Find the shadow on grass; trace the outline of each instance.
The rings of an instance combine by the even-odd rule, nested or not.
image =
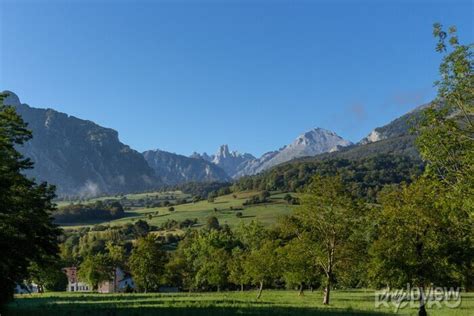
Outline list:
[[[304,308],[286,307],[216,307],[211,306],[201,307],[171,307],[151,306],[123,307],[113,308],[102,306],[80,306],[76,305],[66,306],[50,305],[52,306],[37,308],[8,309],[1,315],[12,316],[30,316],[37,315],[41,316],[46,315],[62,316],[64,315],[73,316],[78,315],[99,316],[138,316],[149,315],[172,316],[240,316],[244,315],[251,316],[267,316],[291,316],[295,315],[308,316],[319,315],[323,316],[364,315],[389,315],[391,314],[364,311],[337,309]]]
[[[67,295],[53,295],[45,297],[30,297],[18,298],[6,306],[5,310],[0,310],[0,315],[5,316],[33,315],[66,316],[85,315],[89,316],[104,315],[108,316],[149,315],[178,316],[184,315],[201,316],[246,316],[261,316],[265,315],[278,316],[296,315],[301,316],[319,315],[326,316],[351,315],[391,315],[377,311],[338,308],[334,306],[327,307],[329,308],[288,305],[273,301],[257,301],[246,298],[228,297],[211,298],[204,295],[195,294],[191,295],[177,295],[173,293],[155,293],[151,295],[145,294],[125,295],[121,294],[97,295],[89,294]]]

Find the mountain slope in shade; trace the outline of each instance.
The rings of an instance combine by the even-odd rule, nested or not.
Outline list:
[[[269,152],[265,154],[260,158],[249,162],[234,176],[238,177],[255,174],[285,162],[298,158],[318,155],[318,154],[337,151],[341,148],[351,145],[352,143],[344,139],[333,132],[320,128],[315,128],[297,137],[294,142],[284,147],[277,151]]]
[[[21,103],[18,97],[9,91],[4,91],[10,95],[5,99],[4,104],[16,106],[17,111],[28,124],[28,128],[33,132],[33,139],[18,148],[21,153],[30,158],[35,163],[34,168],[25,172],[29,176],[56,185],[58,195],[91,196],[124,192],[136,192],[150,189],[158,186],[160,182],[141,154],[120,142],[116,130],[102,127],[90,121],[84,120],[50,109],[37,109]]]
[[[204,182],[217,181],[221,182],[230,180],[230,178],[223,169],[212,163],[203,159],[196,158],[192,158],[159,150],[151,150],[143,152],[143,155],[149,166],[154,169],[155,173],[167,184],[178,184],[188,182]]]

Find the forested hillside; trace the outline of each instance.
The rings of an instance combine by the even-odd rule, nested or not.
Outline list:
[[[415,159],[409,156],[381,154],[369,158],[355,159],[334,158],[332,159],[310,159],[288,163],[275,167],[270,170],[254,176],[245,177],[238,180],[234,186],[239,190],[271,190],[296,191],[304,189],[311,181],[314,175],[329,176],[333,176],[337,174],[341,174],[345,183],[350,187],[350,189],[355,196],[373,201],[380,190],[384,185],[391,184],[398,184],[402,182],[410,182],[423,171],[423,164],[420,159]]]

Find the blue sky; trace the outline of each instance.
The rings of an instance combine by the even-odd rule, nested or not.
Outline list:
[[[329,128],[348,140],[357,141],[377,126],[385,124],[416,106],[432,99],[436,93],[432,83],[436,80],[441,56],[435,53],[431,27],[434,22],[458,26],[461,41],[473,42],[473,1],[465,1],[155,1],[14,1],[2,0],[0,6],[0,90],[8,89],[17,93],[22,101],[36,107],[49,107],[118,130],[121,141],[140,151],[157,148],[183,154],[199,151],[214,152],[220,144],[227,143],[233,149],[258,155],[291,142],[299,134],[314,127]]]

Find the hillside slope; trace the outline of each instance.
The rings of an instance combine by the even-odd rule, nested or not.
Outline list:
[[[44,109],[32,108],[26,104],[22,104],[17,96],[8,91],[9,97],[5,100],[5,104],[16,106],[17,111],[28,124],[28,128],[33,131],[33,139],[17,149],[35,163],[34,168],[25,172],[28,176],[57,185],[57,195],[90,196],[123,192],[136,192],[150,189],[158,186],[160,182],[141,154],[120,142],[117,131],[100,126],[90,121],[84,120],[50,109]]]

